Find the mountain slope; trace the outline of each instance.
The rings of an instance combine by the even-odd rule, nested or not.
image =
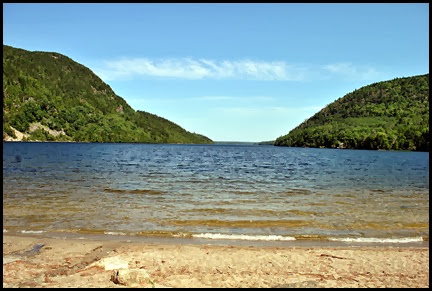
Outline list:
[[[113,90],[89,69],[84,66],[61,54],[49,52],[32,52],[3,45],[3,140],[9,140],[17,134],[24,134],[24,140],[37,140],[99,142],[131,142],[154,143],[213,143],[207,137],[187,131],[176,124],[158,116],[142,111],[136,111],[129,106],[124,99],[116,95]]]
[[[328,105],[319,112],[292,130],[286,135],[277,138],[274,144],[278,146],[309,147],[334,147],[358,149],[380,149],[429,151],[429,74],[396,79],[375,83],[361,88],[350,93]]]

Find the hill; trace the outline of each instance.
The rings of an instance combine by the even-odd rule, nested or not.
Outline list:
[[[330,104],[285,135],[277,138],[274,144],[278,146],[307,147],[314,147],[362,149],[407,150],[429,151],[429,74],[401,78],[375,83],[361,88],[350,93]]]
[[[124,99],[114,93],[112,89],[88,68],[59,53],[49,52],[34,52],[3,45],[3,140],[15,140],[13,139],[48,141],[112,142],[167,143],[213,143],[210,139],[202,135],[189,132],[178,125],[166,119],[144,111],[136,111],[129,106]]]

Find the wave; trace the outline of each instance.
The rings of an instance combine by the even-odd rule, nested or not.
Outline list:
[[[164,194],[164,192],[156,190],[148,189],[132,189],[128,190],[124,189],[120,189],[104,188],[103,190],[106,192],[114,193],[137,194],[151,194],[155,195]]]
[[[298,195],[308,195],[312,193],[310,190],[304,189],[288,189],[281,193],[282,194],[287,196]]]
[[[314,221],[300,220],[226,220],[210,219],[205,220],[169,220],[160,222],[166,225],[177,226],[198,226],[227,227],[238,227],[251,228],[274,227],[283,227],[287,228],[302,227],[307,226],[314,225]]]
[[[126,233],[118,232],[111,232],[108,231],[104,232],[104,234],[109,235],[122,235],[122,236],[126,235]]]
[[[22,230],[19,232],[23,233],[32,234],[37,234],[46,232],[47,231],[37,230],[39,231],[27,230]]]
[[[327,239],[331,241],[348,242],[358,242],[363,243],[361,242],[368,243],[403,243],[420,242],[424,241],[423,237],[406,237],[404,238],[329,238]]]
[[[280,235],[258,235],[236,234],[210,233],[205,233],[193,234],[185,232],[169,231],[153,231],[135,232],[129,233],[117,231],[89,230],[79,229],[81,230],[64,230],[59,232],[70,232],[78,234],[86,233],[89,234],[103,234],[113,236],[139,236],[185,238],[196,238],[214,240],[230,240],[259,241],[265,241],[269,242],[274,241],[295,241],[299,242],[304,241],[323,241],[339,243],[372,243],[393,244],[416,243],[420,243],[429,240],[428,236],[424,237],[421,236],[415,237],[385,238],[367,237],[328,237],[325,235],[294,235],[290,236]],[[24,234],[40,234],[48,232],[44,230],[21,230],[17,232]],[[10,231],[3,229],[4,234]],[[80,237],[77,239],[84,239],[84,237]]]
[[[231,234],[209,233],[205,233],[203,234],[193,234],[192,237],[196,238],[217,239],[239,240],[254,240],[275,241],[292,241],[297,239],[294,237],[275,235],[237,235]]]
[[[300,236],[296,237],[292,236],[270,235],[254,235],[232,234],[210,233],[204,233],[200,234],[193,234],[192,237],[195,238],[216,239],[235,240],[240,240],[279,241],[311,240],[324,240],[339,242],[366,243],[405,243],[420,242],[424,241],[424,237],[416,237],[394,238],[331,238],[327,238],[319,236]]]

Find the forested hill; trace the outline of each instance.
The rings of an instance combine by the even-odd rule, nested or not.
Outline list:
[[[210,139],[204,136],[186,131],[178,125],[156,115],[141,111],[136,111],[129,106],[124,99],[116,95],[113,90],[89,69],[67,57],[58,53],[46,52],[32,52],[3,45],[3,140],[73,141],[90,142],[130,142],[153,143],[213,143]]]
[[[284,136],[279,137],[274,143],[278,146],[311,147],[333,147],[357,149],[413,150],[422,151],[429,151],[429,74],[396,79],[376,83],[363,87],[348,94],[327,106]]]

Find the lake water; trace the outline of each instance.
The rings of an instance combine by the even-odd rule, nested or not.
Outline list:
[[[429,241],[429,153],[301,148],[248,145],[181,145],[3,142],[3,231],[9,233],[60,233],[79,236],[89,234],[136,237],[181,237],[206,240],[295,241],[397,242],[399,243]]]

